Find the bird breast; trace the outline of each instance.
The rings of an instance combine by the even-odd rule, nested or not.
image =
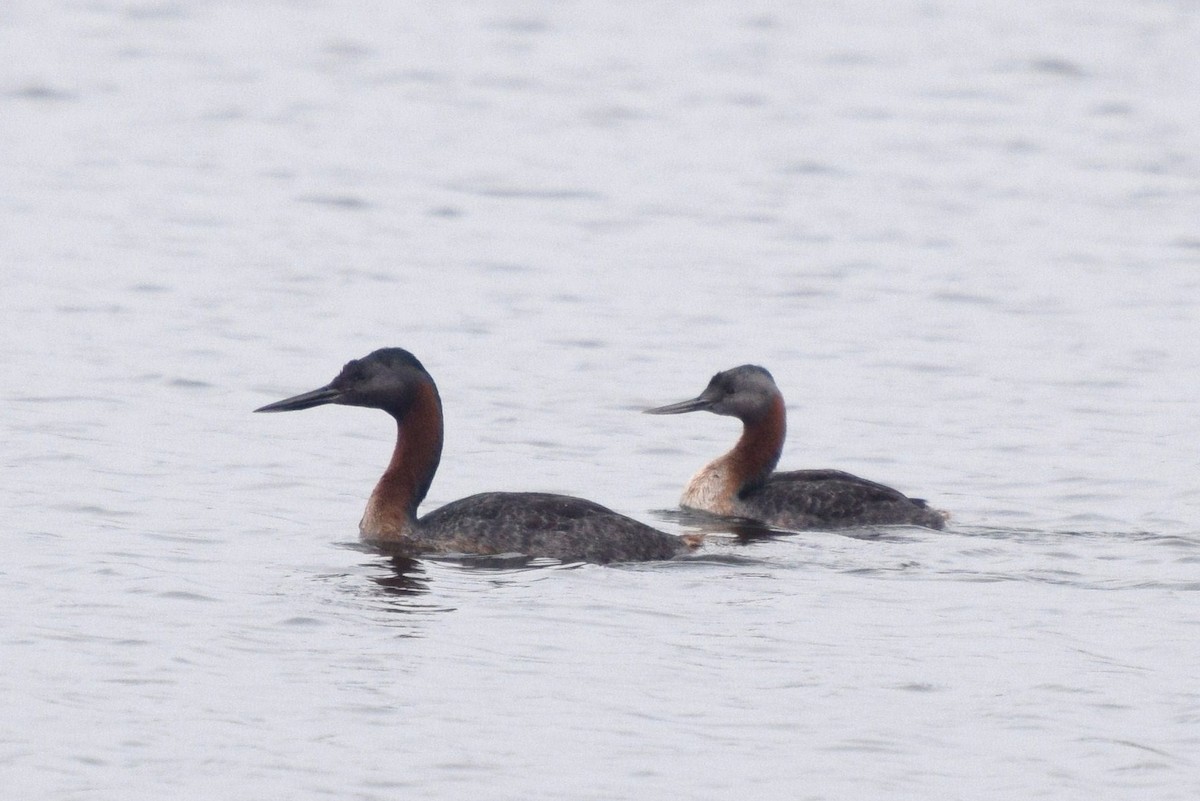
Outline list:
[[[715,514],[730,515],[734,514],[733,501],[736,491],[734,473],[724,459],[719,459],[705,466],[689,481],[680,502],[682,506],[711,512]]]

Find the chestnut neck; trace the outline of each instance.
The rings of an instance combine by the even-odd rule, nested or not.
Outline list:
[[[765,411],[754,418],[743,418],[743,433],[734,447],[723,459],[735,480],[737,494],[756,487],[765,482],[779,461],[786,435],[786,410],[782,395],[776,394]]]
[[[433,384],[423,383],[416,388],[411,402],[402,413],[389,410],[397,422],[397,439],[389,464],[372,492],[362,524],[364,536],[407,533],[415,524],[417,509],[427,494],[439,464],[443,443],[443,420],[440,400]]]

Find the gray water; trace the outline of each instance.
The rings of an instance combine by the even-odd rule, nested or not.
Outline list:
[[[1200,7],[1193,2],[1003,3],[560,3],[100,2],[0,6],[0,292],[5,560],[0,565],[0,785],[8,798],[689,799],[1195,798],[1200,794],[1200,540],[1196,406],[1200,389]],[[768,366],[788,398],[791,435],[780,467],[839,467],[898,487],[954,514],[948,531],[804,533],[750,542],[716,532],[692,559],[634,566],[398,565],[357,545],[356,521],[391,448],[392,423],[379,412],[334,407],[266,418],[251,408],[326,383],[345,361],[389,344],[413,350],[439,382],[447,411],[447,448],[426,509],[480,490],[540,490],[579,493],[677,534],[696,527],[671,512],[689,475],[734,441],[737,422],[712,416],[642,417],[639,409],[696,395],[713,372],[747,361]]]

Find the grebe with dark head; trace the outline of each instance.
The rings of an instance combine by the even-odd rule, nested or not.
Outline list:
[[[593,502],[574,497],[547,493],[492,492],[473,495],[447,504],[419,518],[416,510],[428,492],[440,461],[443,442],[443,417],[439,393],[431,376],[412,354],[401,348],[384,348],[346,364],[336,378],[326,386],[261,407],[256,412],[296,411],[330,403],[381,409],[397,420],[398,434],[391,460],[371,495],[359,527],[362,540],[410,555],[519,553],[529,557],[546,557],[568,562],[583,561],[599,563],[667,559],[688,549],[694,541],[664,533]]]
[[[742,420],[744,430],[734,449],[702,468],[691,480],[682,495],[681,506],[727,516],[750,518],[786,529],[841,528],[868,525],[908,524],[943,529],[947,514],[927,507],[925,500],[910,498],[894,489],[841,471],[828,469],[772,472],[780,457],[786,434],[786,412],[783,397],[769,371],[757,365],[744,365],[715,374],[704,391],[694,399],[647,410],[647,414],[676,414],[704,410]]]

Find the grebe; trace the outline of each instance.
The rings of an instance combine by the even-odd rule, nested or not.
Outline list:
[[[723,515],[749,518],[787,529],[840,528],[866,525],[907,524],[943,529],[947,514],[927,507],[926,501],[907,497],[892,488],[832,469],[772,472],[780,457],[786,433],[786,412],[783,398],[770,373],[759,365],[744,365],[715,374],[704,391],[694,399],[647,410],[648,414],[676,414],[703,410],[740,419],[745,429],[734,448],[699,471],[690,481],[681,498],[681,506]]]
[[[417,555],[457,553],[487,555],[517,552],[529,557],[548,557],[567,562],[585,561],[598,563],[668,559],[695,545],[694,540],[669,535],[587,500],[557,494],[500,492],[476,494],[441,507],[417,519],[417,508],[426,495],[439,464],[443,441],[443,418],[440,397],[432,377],[411,353],[401,348],[385,348],[348,363],[329,385],[258,408],[255,412],[277,412],[306,409],[328,403],[383,409],[396,419],[399,431],[391,460],[370,497],[360,525],[361,539],[396,552]]]

